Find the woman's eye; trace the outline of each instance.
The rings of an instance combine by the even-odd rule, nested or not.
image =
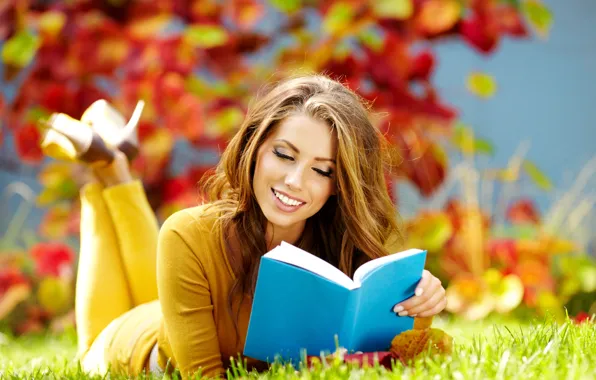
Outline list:
[[[327,171],[315,168],[313,168],[313,170],[322,176],[327,177],[331,177],[331,176],[333,172],[332,170]]]
[[[294,158],[288,155],[282,153],[274,149],[273,152],[275,155],[282,159],[287,160],[294,161]]]

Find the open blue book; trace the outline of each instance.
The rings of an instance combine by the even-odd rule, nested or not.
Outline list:
[[[427,251],[412,249],[390,255],[367,262],[357,269],[351,279],[334,266],[315,256],[290,244],[284,242],[261,258],[253,303],[243,355],[271,363],[277,357],[299,363],[305,350],[306,355],[320,355],[334,352],[336,348],[336,336],[340,346],[351,352],[359,351],[368,352],[388,350],[394,336],[413,327],[413,317],[398,317],[392,310],[396,304],[413,296],[424,269]]]

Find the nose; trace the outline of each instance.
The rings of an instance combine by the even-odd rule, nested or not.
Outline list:
[[[303,168],[297,166],[287,173],[285,180],[285,185],[290,189],[296,191],[300,191],[302,188],[303,172]]]

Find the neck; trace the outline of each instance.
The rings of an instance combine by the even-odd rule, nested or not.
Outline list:
[[[285,227],[275,226],[268,222],[267,223],[265,236],[267,244],[267,249],[270,250],[277,246],[283,241],[291,244],[295,244],[300,237],[304,229],[305,223],[303,222],[299,224],[284,228]]]

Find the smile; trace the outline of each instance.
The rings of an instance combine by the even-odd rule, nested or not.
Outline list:
[[[291,207],[297,207],[303,205],[305,202],[297,200],[279,192],[274,189],[271,189],[274,195],[283,205]]]

